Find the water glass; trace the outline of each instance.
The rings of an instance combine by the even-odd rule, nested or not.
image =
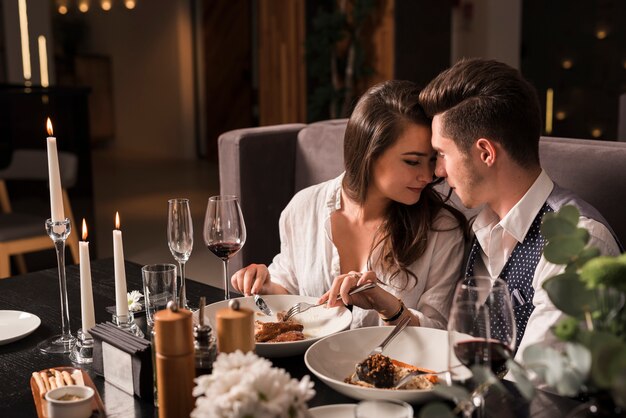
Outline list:
[[[148,326],[153,326],[154,322],[153,316],[157,311],[165,308],[168,301],[175,299],[176,287],[176,266],[172,264],[150,264],[142,267],[142,275],[144,294],[144,299],[146,311],[146,319]]]
[[[415,415],[412,406],[405,402],[397,400],[365,400],[358,403],[355,409],[355,418],[379,418],[383,417],[388,418],[411,418]]]

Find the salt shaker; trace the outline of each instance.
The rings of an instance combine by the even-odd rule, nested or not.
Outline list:
[[[189,417],[194,405],[194,399],[192,393],[194,385],[195,369],[194,364],[194,341],[192,333],[192,315],[190,311],[185,309],[179,309],[175,301],[169,301],[166,309],[156,312],[154,319],[156,364],[158,401],[159,407],[159,418],[166,418]]]
[[[218,350],[221,353],[230,353],[239,350],[243,352],[254,351],[255,343],[253,314],[252,310],[240,307],[238,300],[231,300],[228,307],[219,310],[216,315],[216,319]]]
[[[217,349],[214,337],[213,336],[211,327],[205,324],[204,311],[206,301],[205,297],[201,297],[199,305],[199,324],[194,327],[194,341],[195,357],[195,370],[196,376],[206,374],[210,374],[212,371],[212,367],[217,355]]]

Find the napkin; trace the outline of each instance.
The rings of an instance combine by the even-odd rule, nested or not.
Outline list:
[[[111,323],[107,322],[96,325],[89,330],[94,339],[93,362],[94,371],[105,378],[109,382],[129,394],[148,399],[153,398],[153,379],[152,348],[149,341],[121,329]]]

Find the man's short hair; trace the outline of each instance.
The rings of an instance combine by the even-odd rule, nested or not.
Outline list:
[[[499,61],[480,59],[466,59],[458,62],[432,80],[420,94],[420,101],[430,118],[442,113],[442,127],[444,136],[453,140],[464,153],[468,153],[472,145],[480,138],[486,138],[498,142],[517,163],[525,167],[539,166],[539,140],[541,133],[541,112],[537,93],[531,84],[523,78],[519,71]]]

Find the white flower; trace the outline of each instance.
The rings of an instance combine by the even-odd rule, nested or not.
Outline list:
[[[257,356],[251,352],[244,354],[239,351],[229,354],[220,354],[213,366],[213,373],[209,375],[204,375],[195,379],[196,384],[192,394],[197,397],[196,406],[191,415],[192,418],[214,417],[219,418],[278,418],[305,417],[307,409],[306,402],[312,398],[315,393],[309,376],[304,376],[302,380],[293,379],[285,370],[272,367],[270,362]]]
[[[127,299],[129,307],[129,310],[135,312],[141,310],[143,306],[142,305],[139,301],[143,298],[143,294],[136,290],[130,291],[132,292],[127,293]]]

